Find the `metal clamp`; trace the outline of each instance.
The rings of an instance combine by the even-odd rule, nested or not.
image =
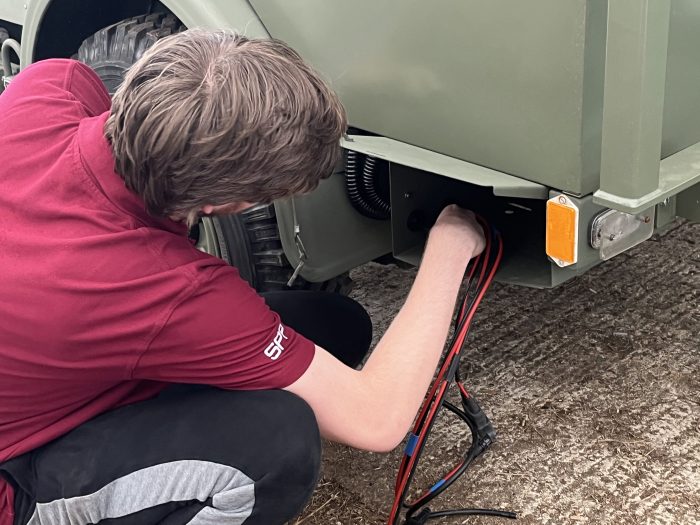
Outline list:
[[[2,42],[2,46],[0,49],[0,59],[2,67],[2,79],[3,87],[7,87],[11,81],[13,76],[12,62],[10,56],[10,50],[13,50],[19,58],[21,51],[21,47],[18,41],[11,38],[8,38]]]
[[[291,200],[294,228],[294,239],[298,252],[299,261],[296,266],[287,284],[288,288],[292,286],[298,277],[305,264],[307,257],[307,253],[300,235],[300,226],[298,222],[296,208],[294,198]]]

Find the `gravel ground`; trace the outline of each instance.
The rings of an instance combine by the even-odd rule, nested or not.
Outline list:
[[[480,309],[470,335],[461,369],[499,432],[497,443],[452,487],[432,505],[433,509],[464,507],[502,508],[519,512],[519,523],[545,525],[577,524],[616,525],[659,524],[700,525],[700,250],[700,224],[676,223],[671,230],[553,290],[538,290],[495,284]],[[317,525],[384,524],[392,501],[392,488],[401,452],[373,454],[326,442],[322,479],[312,500],[296,524]],[[376,337],[382,334],[402,303],[416,272],[371,264],[354,271],[355,297],[367,308],[374,320]],[[447,415],[437,423],[416,484],[423,489],[453,467],[468,443],[465,428]],[[469,517],[438,520],[429,523],[495,524],[511,522],[496,518]]]

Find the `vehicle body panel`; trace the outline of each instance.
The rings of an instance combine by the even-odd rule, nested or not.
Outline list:
[[[3,0],[0,4],[0,20],[4,20],[19,25],[23,25],[25,17],[26,3],[20,0]]]
[[[541,205],[547,197],[563,191],[581,207],[581,229],[588,228],[593,216],[609,207],[634,212],[659,203],[659,225],[666,224],[676,211],[692,218],[700,215],[697,157],[700,127],[700,5],[694,0],[659,0],[655,8],[667,13],[667,28],[644,17],[647,0],[620,0],[616,5],[617,15],[634,12],[657,33],[625,34],[604,0],[477,0],[424,2],[420,0],[297,0],[165,0],[161,3],[188,27],[230,28],[252,37],[284,39],[325,76],[347,106],[351,126],[375,136],[346,141],[343,146],[388,161],[394,217],[388,222],[364,218],[349,205],[340,173],[332,176],[314,194],[274,203],[285,253],[294,267],[304,258],[301,275],[312,281],[324,280],[388,252],[416,264],[421,253],[420,236],[407,230],[406,219],[419,200],[432,209],[449,201],[479,206],[498,223],[522,199],[534,199],[516,212],[529,230],[515,228],[509,234],[528,237],[528,245],[541,249],[546,224]],[[609,42],[627,42],[628,35],[658,54],[657,67],[665,66],[665,80],[647,120],[659,122],[658,188],[636,200],[624,194],[606,194],[601,174],[601,151],[612,152],[612,160],[625,167],[612,140],[603,148],[605,104],[616,110],[625,104],[624,81],[605,74],[606,54],[625,48],[610,48]],[[21,67],[46,56],[71,56],[65,45],[60,52],[51,48],[66,34],[79,41],[109,23],[147,11],[153,2],[132,0],[101,6],[81,0],[0,0],[0,19],[23,25]],[[516,240],[510,244],[523,250],[520,256],[507,258],[501,277],[508,281],[537,286],[553,286],[599,262],[581,230],[578,264],[558,269],[542,254]],[[611,179],[625,177],[624,189],[652,183],[648,151],[618,132],[620,156],[637,148],[646,158],[627,173],[610,172]],[[69,8],[73,17],[90,6],[94,18],[77,24],[53,15]],[[629,73],[644,77],[645,57],[630,56]],[[404,196],[416,192],[437,192],[412,201]],[[641,85],[635,96],[649,95]]]

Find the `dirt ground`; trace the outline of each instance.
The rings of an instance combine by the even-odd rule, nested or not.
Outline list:
[[[548,525],[577,524],[616,525],[658,524],[691,525],[700,523],[700,225],[676,223],[671,230],[553,290],[538,290],[495,284],[480,309],[470,335],[462,365],[467,384],[475,392],[498,431],[498,442],[452,487],[430,506],[435,510],[460,507],[500,508],[519,512],[519,521],[479,517],[440,519],[428,523],[480,524],[513,523]],[[322,478],[312,501],[295,524],[315,525],[378,524],[386,523],[400,451],[375,455],[326,442]],[[416,271],[371,264],[354,271],[355,297],[369,310],[375,325],[375,338],[382,334],[402,303]],[[415,485],[425,489],[452,468],[468,445],[468,435],[463,425],[446,415],[437,424]]]

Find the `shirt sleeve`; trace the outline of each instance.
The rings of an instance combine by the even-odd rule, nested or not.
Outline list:
[[[206,271],[210,274],[197,284],[192,294],[175,308],[159,333],[137,363],[133,372],[134,379],[145,379],[169,382],[203,384],[229,389],[249,390],[283,388],[294,382],[306,371],[314,355],[315,347],[313,343],[282,323],[278,314],[270,310],[263,299],[241,278],[234,267],[222,265]]]
[[[34,63],[24,69],[15,77],[2,95],[2,106],[16,117],[12,126],[30,125],[37,118],[44,124],[53,120],[60,122],[69,121],[71,116],[76,120],[101,114],[110,109],[111,100],[103,83],[92,69],[78,61],[66,59],[49,59]],[[7,118],[7,114],[3,114],[3,119]]]

